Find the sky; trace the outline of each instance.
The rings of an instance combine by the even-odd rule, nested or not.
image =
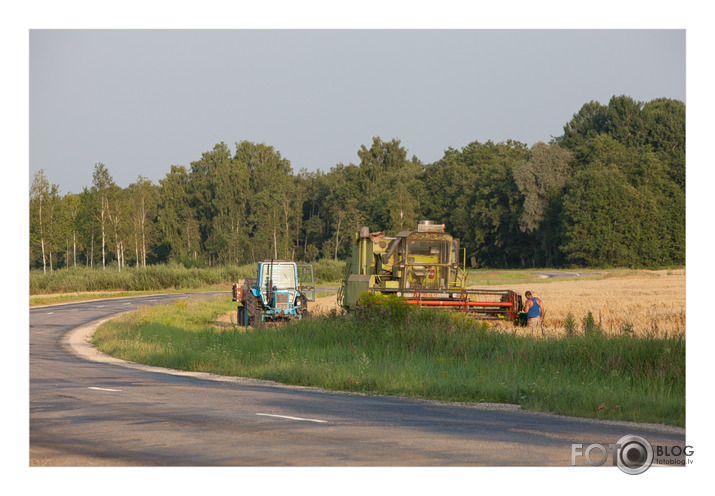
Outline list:
[[[384,140],[398,139],[408,152],[426,164],[439,160],[448,148],[459,149],[472,142],[516,140],[531,145],[563,134],[563,127],[584,104],[594,100],[606,105],[613,95],[626,95],[643,102],[662,97],[686,101],[686,31],[682,29],[514,29],[346,29],[210,29],[206,30],[36,29],[29,30],[29,182],[40,168],[63,193],[78,192],[90,184],[95,163],[104,163],[119,186],[126,187],[141,175],[156,183],[175,165],[187,166],[222,141],[235,151],[235,143],[245,140],[271,145],[291,162],[293,171],[328,171],[337,164],[360,163],[356,152],[378,135]]]

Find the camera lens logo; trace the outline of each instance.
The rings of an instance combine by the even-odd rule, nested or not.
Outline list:
[[[635,435],[628,435],[621,438],[617,444],[621,446],[617,453],[617,466],[624,472],[628,474],[635,475],[640,474],[648,470],[653,462],[654,452],[650,443],[642,437]]]

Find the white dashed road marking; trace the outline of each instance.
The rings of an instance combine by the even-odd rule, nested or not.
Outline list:
[[[323,420],[314,419],[310,419],[295,417],[290,416],[276,415],[261,413],[256,413],[256,415],[260,416],[264,416],[278,418],[293,420],[300,421],[305,421],[319,423],[327,423],[327,421]]]
[[[94,390],[102,391],[115,392],[121,392],[121,390],[105,388],[95,387],[89,387],[89,389]]]

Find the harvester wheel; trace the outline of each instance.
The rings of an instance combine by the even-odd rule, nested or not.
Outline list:
[[[245,324],[245,307],[243,306],[238,306],[237,311],[237,325],[240,326],[244,326]]]

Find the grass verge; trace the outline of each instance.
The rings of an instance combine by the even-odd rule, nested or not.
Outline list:
[[[558,338],[539,339],[496,330],[456,314],[414,308],[389,298],[372,298],[363,302],[364,310],[346,317],[323,317],[276,327],[266,327],[249,330],[215,325],[216,316],[236,308],[224,298],[206,302],[179,301],[169,306],[145,308],[102,326],[93,338],[96,346],[105,353],[131,361],[170,368],[272,380],[288,384],[323,387],[328,389],[466,402],[493,402],[518,404],[527,409],[594,418],[685,425],[685,339],[681,336],[667,337],[606,336],[598,333]]]

